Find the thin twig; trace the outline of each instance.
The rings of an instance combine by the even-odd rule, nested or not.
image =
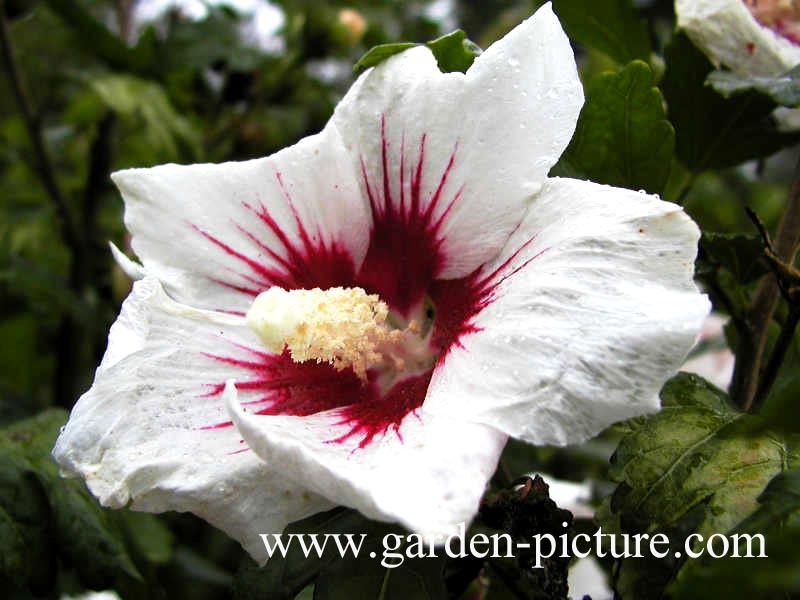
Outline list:
[[[789,314],[783,326],[767,363],[760,381],[756,395],[752,404],[754,411],[762,404],[769,394],[780,370],[795,333],[797,326],[800,321],[800,307],[794,305],[790,310]]]
[[[62,233],[65,243],[74,249],[80,247],[81,241],[76,232],[65,198],[61,192],[55,177],[55,171],[44,141],[40,119],[34,111],[25,91],[11,42],[4,10],[4,0],[0,0],[0,45],[2,49],[3,61],[17,106],[22,116],[32,144],[35,157],[36,169],[47,194],[52,202],[61,222]]]
[[[731,396],[735,403],[747,411],[752,410],[758,389],[761,366],[767,340],[767,332],[780,299],[780,291],[775,277],[770,274],[763,278],[759,284],[750,306],[745,312],[736,352],[736,362],[731,388]],[[793,264],[800,239],[800,161],[798,161],[784,210],[773,243],[774,253],[787,264]]]
[[[682,206],[686,198],[692,189],[697,180],[699,175],[699,171],[694,171],[687,180],[678,194],[675,203]]]

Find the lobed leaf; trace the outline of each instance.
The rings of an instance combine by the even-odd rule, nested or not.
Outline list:
[[[626,64],[634,60],[649,61],[652,51],[646,23],[639,15],[629,0],[595,0],[591,3],[580,0],[553,0],[553,7],[569,37],[582,45],[604,53],[620,64]]]
[[[606,500],[598,516],[604,528],[613,532],[640,533],[668,532],[672,544],[682,544],[690,533],[698,533],[706,538],[713,534],[731,531],[758,507],[758,497],[771,479],[798,461],[784,438],[768,432],[753,434],[752,427],[755,417],[740,412],[730,405],[726,395],[695,375],[681,373],[668,382],[662,391],[662,411],[655,416],[633,421],[612,457],[611,478],[619,484],[612,496]],[[669,557],[662,561],[627,559],[622,561],[616,590],[625,598],[659,597],[664,585],[682,569],[686,557]]]
[[[637,60],[630,63],[620,73],[604,73],[589,85],[574,136],[559,162],[551,171],[551,175],[575,176],[601,183],[657,193],[662,191],[669,175],[674,145],[674,132],[665,115],[661,94],[654,85],[652,71],[646,63]]]

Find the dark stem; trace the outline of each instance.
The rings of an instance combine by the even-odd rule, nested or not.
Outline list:
[[[110,186],[109,173],[111,169],[112,145],[112,133],[115,121],[115,114],[109,113],[98,123],[89,153],[89,166],[83,198],[82,215],[82,225],[88,249],[85,258],[80,278],[80,285],[93,284],[98,299],[107,307],[111,307],[115,304],[111,283],[111,264],[107,247],[97,231],[97,219],[102,197]],[[90,330],[92,363],[98,363],[106,347],[107,324],[100,314],[96,326]]]
[[[132,27],[132,9],[134,5],[134,0],[117,0],[116,5],[116,12],[120,38],[127,44],[130,43]]]
[[[75,230],[66,201],[61,192],[55,177],[55,172],[52,161],[45,145],[40,119],[33,109],[24,88],[21,76],[16,62],[15,55],[11,42],[4,10],[4,1],[0,0],[0,44],[5,68],[18,109],[21,114],[33,148],[35,159],[35,170],[38,174],[42,184],[60,219],[62,235],[66,244],[73,250],[78,248],[81,244],[80,239]]]
[[[715,273],[715,275],[704,280],[712,296],[718,299],[730,316],[738,328],[741,323],[741,316],[737,308],[723,288],[720,286]]]
[[[780,299],[780,289],[773,274],[767,274],[760,282],[750,306],[746,309],[739,333],[739,341],[737,345],[735,369],[731,386],[731,397],[736,404],[747,411],[752,411],[758,390],[762,359],[766,346],[768,329]],[[800,160],[796,167],[786,204],[773,243],[773,250],[777,256],[788,264],[793,264],[800,238]]]
[[[108,113],[98,124],[89,152],[89,164],[83,198],[82,225],[84,235],[90,245],[96,242],[96,220],[102,194],[108,186],[108,176],[111,166],[111,133],[115,119],[113,113]]]
[[[81,227],[84,235],[81,251],[74,254],[69,273],[69,288],[81,295],[92,282],[96,282],[96,297],[110,301],[111,294],[107,287],[108,273],[101,273],[96,260],[104,251],[100,246],[96,229],[97,215],[102,195],[107,186],[111,159],[111,136],[114,120],[113,114],[108,114],[98,124],[90,146],[87,171],[81,208]],[[85,342],[90,342],[91,362],[97,362],[105,348],[104,323],[102,317],[97,320],[98,327],[80,324],[72,314],[63,314],[56,333],[55,350],[56,359],[54,389],[55,401],[58,405],[69,408],[73,405],[79,392],[78,386],[85,362]]]
[[[797,326],[800,321],[800,307],[796,306],[792,306],[773,349],[760,381],[757,392],[752,405],[754,411],[761,406],[768,396],[780,370],[795,333]]]

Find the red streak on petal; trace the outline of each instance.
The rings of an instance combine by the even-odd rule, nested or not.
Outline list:
[[[362,449],[372,442],[376,436],[386,434],[390,431],[394,432],[402,443],[402,437],[399,431],[401,423],[408,414],[416,411],[424,401],[433,370],[407,378],[394,384],[381,398],[374,401],[349,405],[339,410],[343,419],[336,424],[349,424],[351,428],[349,432],[327,443],[342,443],[352,437],[361,436],[357,449]]]
[[[503,263],[487,274],[483,274],[483,266],[466,277],[459,279],[434,281],[429,290],[436,312],[431,340],[431,345],[441,351],[437,362],[441,363],[451,348],[462,346],[461,339],[466,335],[480,331],[474,321],[478,314],[495,300],[497,288],[506,280],[513,276],[535,259],[547,252],[546,248],[526,259],[519,265],[504,273],[518,255],[536,238],[532,237],[511,254]]]
[[[242,201],[242,205],[253,217],[253,221],[246,223],[233,223],[233,227],[243,234],[250,242],[250,248],[238,248],[194,224],[189,223],[193,229],[242,266],[242,271],[228,269],[231,277],[213,277],[211,281],[252,297],[274,285],[289,289],[343,286],[353,286],[355,279],[355,265],[346,247],[337,240],[327,241],[319,230],[312,236],[301,219],[289,190],[280,172],[276,172],[275,176],[285,200],[293,216],[297,232],[284,232],[261,201],[255,205]],[[269,231],[269,236],[257,232],[256,224],[260,224],[260,229]]]
[[[359,402],[372,393],[372,385],[364,385],[351,370],[338,371],[328,364],[309,361],[300,363],[293,361],[288,350],[278,356],[254,351],[257,360],[245,360],[229,356],[206,354],[210,359],[237,367],[240,372],[231,371],[231,378],[235,379],[238,392],[258,392],[258,398],[248,403],[263,403],[268,405],[257,412],[259,414],[303,416],[340,407],[353,402]],[[204,384],[212,389],[202,397],[221,396],[225,386],[224,381]]]
[[[229,427],[233,425],[232,421],[225,421],[209,425],[198,427],[197,430],[203,431],[221,429]]]
[[[266,405],[252,412],[261,415],[285,415],[304,416],[338,408],[339,420],[336,425],[350,425],[348,433],[328,442],[340,444],[354,437],[359,439],[358,449],[366,447],[377,436],[393,430],[399,437],[399,427],[404,418],[422,405],[433,370],[396,383],[382,395],[373,381],[363,384],[351,370],[338,371],[326,363],[307,362],[299,363],[292,361],[287,351],[280,355],[273,355],[252,351],[260,360],[246,360],[229,356],[204,354],[210,359],[237,367],[243,372],[236,384],[237,390],[245,397],[254,392],[258,395],[251,400],[243,400],[241,404]],[[202,397],[220,396],[226,384],[218,382],[206,384],[211,390]],[[202,426],[198,430],[214,430],[233,426],[231,420]],[[235,377],[233,370],[230,377]]]
[[[400,139],[397,180],[399,184],[399,198],[392,191],[391,147],[387,138],[385,117],[381,119],[381,171],[377,176],[369,173],[364,159],[361,160],[362,175],[373,216],[373,225],[369,248],[364,262],[358,274],[357,283],[372,293],[376,293],[394,310],[405,317],[422,300],[429,286],[441,271],[444,264],[441,228],[445,218],[462,193],[460,189],[447,199],[444,193],[448,178],[455,163],[458,144],[456,143],[433,191],[428,198],[423,198],[422,184],[424,172],[426,135],[421,135],[415,165],[407,174],[405,135]]]

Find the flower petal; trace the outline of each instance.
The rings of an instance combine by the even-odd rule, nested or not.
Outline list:
[[[482,272],[496,274],[488,305],[477,314],[469,330],[450,350],[435,372],[422,411],[423,419],[430,413],[484,423],[531,443],[564,445],[584,441],[616,421],[657,410],[659,387],[677,370],[689,350],[710,307],[706,297],[698,293],[692,279],[698,229],[678,206],[645,194],[571,179],[550,179],[532,205],[530,211],[499,257]]]
[[[103,505],[117,508],[129,504],[133,509],[154,512],[170,510],[192,511],[240,541],[255,559],[263,563],[267,557],[258,533],[278,533],[290,522],[331,507],[329,502],[284,477],[281,468],[262,460],[248,450],[233,426],[223,426],[228,417],[220,395],[209,394],[206,383],[242,375],[243,371],[228,363],[206,359],[200,351],[253,342],[242,318],[189,309],[169,299],[156,280],[147,277],[136,284],[110,334],[109,349],[90,389],[80,398],[54,448],[54,455],[65,474],[81,476]]]
[[[142,261],[145,271],[164,282],[169,293],[177,300],[205,308],[246,311],[253,297],[273,284],[286,288],[349,285],[365,254],[368,242],[368,214],[360,199],[359,188],[336,129],[329,128],[267,158],[242,162],[181,166],[173,164],[118,172],[112,175],[126,202],[126,225],[133,235],[132,246]]]
[[[114,243],[109,241],[108,243],[113,259],[119,267],[133,282],[143,278],[146,274],[144,268],[138,263],[127,257]]]
[[[695,44],[700,48],[717,64],[721,63],[737,73],[770,76],[781,75],[800,63],[800,47],[761,24],[754,18],[742,0],[676,0],[675,4],[678,27],[684,29]]]
[[[441,73],[430,50],[419,46],[392,57],[363,75],[337,107],[333,121],[353,155],[353,164],[362,175],[362,189],[373,210],[375,242],[387,246],[386,255],[421,261],[411,280],[461,277],[496,254],[523,216],[527,200],[537,190],[571,138],[584,99],[570,44],[548,3],[477,58],[467,73]],[[396,241],[390,234],[399,231]],[[371,267],[379,270],[380,261]]]
[[[359,448],[359,439],[350,435],[350,427],[342,422],[335,410],[304,417],[254,415],[244,410],[231,380],[225,392],[231,417],[249,446],[266,461],[280,463],[296,483],[343,505],[354,508],[370,518],[398,522],[415,532],[433,536],[444,536],[456,533],[459,523],[468,523],[476,513],[487,482],[493,473],[506,439],[504,434],[485,426],[431,417],[421,419],[413,413],[406,416],[399,428],[374,438],[369,444]]]

